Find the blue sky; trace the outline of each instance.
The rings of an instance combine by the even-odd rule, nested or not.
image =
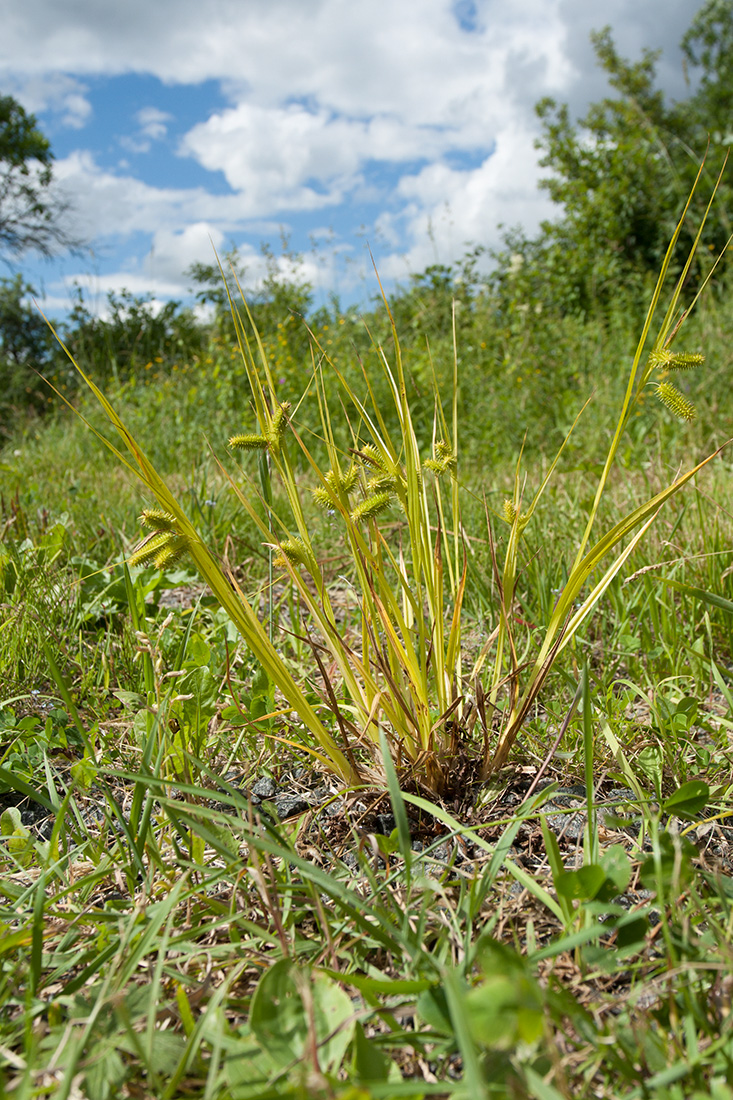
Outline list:
[[[73,283],[82,284],[92,306],[102,310],[107,291],[125,288],[161,301],[189,295],[188,266],[212,261],[213,250],[238,246],[253,287],[264,276],[263,241],[279,256],[282,237],[300,257],[300,274],[315,286],[317,304],[335,292],[344,303],[367,300],[375,291],[368,246],[388,284],[435,263],[455,262],[473,244],[499,245],[501,224],[533,230],[554,211],[538,187],[535,102],[548,93],[580,112],[606,88],[594,65],[588,33],[610,23],[622,53],[637,58],[643,46],[663,49],[659,83],[674,96],[686,94],[677,44],[700,5],[694,0],[225,0],[129,0],[123,5],[94,0],[6,0],[0,48],[0,91],[14,95],[37,116],[56,153],[56,179],[73,205],[76,231],[91,245],[84,254],[41,262],[26,256],[19,267],[45,292],[47,309],[58,314],[68,307]]]

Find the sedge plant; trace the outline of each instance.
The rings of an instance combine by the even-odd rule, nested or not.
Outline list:
[[[137,476],[158,505],[143,512],[142,520],[150,533],[129,560],[165,568],[186,553],[303,727],[306,751],[348,784],[385,784],[381,743],[385,738],[401,779],[437,796],[491,776],[504,765],[554,662],[593,612],[611,582],[655,520],[660,508],[715,456],[695,465],[593,542],[593,529],[621,438],[641,394],[651,385],[670,411],[688,420],[695,411],[667,375],[699,365],[702,356],[673,352],[672,345],[694,302],[675,324],[684,283],[703,230],[704,218],[650,348],[652,329],[690,199],[666,254],[640,338],[612,441],[574,561],[534,656],[520,658],[513,607],[524,535],[561,456],[566,439],[534,498],[525,506],[519,463],[512,498],[505,502],[503,517],[510,531],[503,543],[490,534],[498,599],[495,624],[469,676],[462,666],[461,627],[468,561],[460,511],[457,354],[454,358],[452,391],[447,417],[435,379],[435,417],[430,448],[421,450],[412,412],[397,331],[385,298],[393,339],[393,358],[376,349],[390,407],[376,400],[376,379],[364,371],[364,393],[360,396],[314,339],[311,387],[318,405],[318,446],[310,446],[299,427],[298,410],[280,402],[265,348],[245,303],[243,313],[226,287],[249,385],[254,422],[228,442],[244,461],[238,474],[224,473],[298,597],[303,619],[299,627],[323,681],[323,704],[318,706],[293,673],[234,576],[216,559],[176,498],[95,382],[72,360],[126,446],[128,457],[104,440]],[[329,511],[339,524],[350,561],[350,581],[358,597],[358,625],[354,632],[339,622],[308,516],[312,502]],[[282,515],[247,472],[248,455],[278,483],[288,504]],[[472,684],[477,704],[470,713],[465,703],[467,683]],[[336,407],[345,422],[335,429]]]

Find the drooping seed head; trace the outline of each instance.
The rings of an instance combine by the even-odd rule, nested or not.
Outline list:
[[[152,534],[146,537],[143,541],[132,553],[127,560],[129,567],[135,567],[148,564],[154,560],[157,553],[165,547],[171,540],[172,536],[170,532],[163,531]]]
[[[696,411],[693,404],[670,382],[666,380],[656,385],[656,393],[659,398],[674,415],[683,420],[690,421],[696,418]]]
[[[155,555],[153,561],[158,569],[163,570],[172,567],[186,552],[188,548],[188,540],[182,536],[177,536],[168,540],[168,541]]]
[[[279,545],[279,553],[273,564],[282,568],[286,562],[295,567],[304,566],[312,573],[315,565],[311,552],[302,539],[296,537],[282,541]]]

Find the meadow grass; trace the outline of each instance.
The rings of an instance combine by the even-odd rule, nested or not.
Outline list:
[[[733,727],[733,498],[729,452],[701,470],[665,508],[604,591],[604,600],[558,656],[526,713],[508,765],[480,784],[461,750],[440,764],[456,773],[450,784],[411,783],[383,718],[362,781],[345,786],[293,710],[256,646],[246,644],[185,559],[133,564],[140,507],[153,507],[81,423],[61,418],[25,427],[2,452],[1,628],[0,1070],[3,1094],[14,1097],[389,1098],[402,1096],[677,1098],[733,1096],[731,1015],[730,731]],[[328,424],[317,373],[285,458],[270,446],[270,482],[220,467],[200,438],[204,429],[218,453],[233,431],[271,439],[277,406],[299,400],[294,377],[279,381],[276,342],[244,360],[220,341],[185,370],[137,373],[110,395],[116,411],[256,615],[268,643],[331,739],[341,735],[334,702],[355,726],[357,681],[344,693],[343,647],[326,652],[316,597],[325,587],[343,639],[360,659],[378,637],[364,632],[358,557],[379,552],[400,577],[399,511],[371,544],[348,526],[353,505],[320,509],[311,488],[340,492],[334,459],[366,447]],[[620,319],[604,327],[575,320],[504,334],[504,373],[486,367],[464,396],[459,406],[461,519],[468,562],[455,679],[475,664],[495,626],[506,574],[495,566],[512,546],[512,663],[521,670],[541,651],[593,505],[636,339]],[[635,408],[595,517],[594,537],[602,538],[723,442],[731,423],[729,318],[722,298],[691,317],[686,348],[706,351],[708,380],[691,379],[699,420],[682,428],[650,395]],[[411,421],[370,359],[380,440],[414,432],[417,450],[438,462],[430,356],[408,342],[403,348]],[[517,520],[545,481],[558,446],[592,385],[597,391],[520,541]],[[273,576],[265,543],[298,538],[318,556],[306,575],[285,556]],[[351,344],[328,343],[331,326],[313,335],[360,402],[362,374],[340,370]],[[437,322],[432,357],[443,395],[454,364],[452,338]],[[478,737],[480,708],[490,711],[490,680],[483,701],[467,683],[461,722]],[[247,370],[270,398],[242,425]],[[431,533],[453,532],[451,484]],[[281,794],[302,796],[294,816],[278,819]],[[526,488],[513,474],[526,426]],[[565,364],[554,379],[536,343]],[[378,337],[393,365],[396,343],[387,327]],[[473,347],[493,335],[473,319]],[[447,405],[438,438],[453,430]],[[453,560],[455,600],[463,554]],[[505,498],[515,507],[502,526]]]

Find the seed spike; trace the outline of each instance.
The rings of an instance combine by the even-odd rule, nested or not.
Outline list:
[[[235,450],[252,451],[259,451],[267,449],[268,445],[268,440],[264,435],[248,434],[240,434],[230,437],[228,442],[230,447]]]
[[[694,406],[671,382],[666,380],[656,385],[656,393],[659,398],[674,415],[681,419],[688,421],[695,419],[696,413]]]

